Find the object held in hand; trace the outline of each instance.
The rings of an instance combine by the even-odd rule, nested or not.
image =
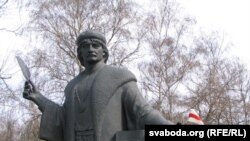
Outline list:
[[[30,79],[31,74],[30,73],[29,69],[22,59],[18,56],[16,56],[16,58],[20,67],[23,74],[23,75],[28,82]]]
[[[24,77],[26,80],[24,90],[25,88],[23,95],[24,97],[28,97],[30,93],[31,93],[35,90],[33,90],[34,87],[30,79],[31,74],[28,67],[27,66],[22,59],[18,56],[16,56],[17,61],[20,67]]]

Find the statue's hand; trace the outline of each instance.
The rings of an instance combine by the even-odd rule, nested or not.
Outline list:
[[[24,86],[23,97],[26,99],[34,101],[38,95],[39,93],[40,92],[36,90],[36,88],[32,82],[33,81],[28,80],[30,81],[26,81]]]

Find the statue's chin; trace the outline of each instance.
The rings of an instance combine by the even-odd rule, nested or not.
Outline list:
[[[87,63],[90,65],[94,65],[98,63],[98,60],[94,59],[89,59],[91,60],[87,60]]]

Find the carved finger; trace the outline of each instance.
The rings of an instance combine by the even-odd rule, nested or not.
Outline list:
[[[28,91],[24,91],[23,93],[23,97],[26,98],[28,98],[29,94],[29,92]]]

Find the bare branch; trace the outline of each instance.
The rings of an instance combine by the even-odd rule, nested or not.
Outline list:
[[[8,0],[6,0],[1,4],[0,5],[0,9],[2,9],[8,2]]]

